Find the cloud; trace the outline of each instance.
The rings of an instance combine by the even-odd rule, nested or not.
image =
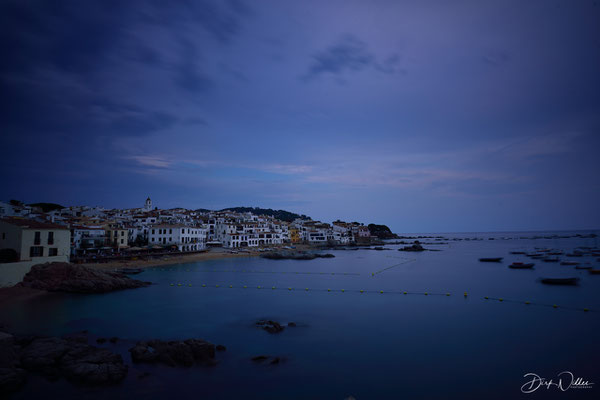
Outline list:
[[[157,168],[164,169],[169,168],[172,164],[172,162],[160,156],[138,155],[140,156],[130,156],[124,158],[133,160],[142,166],[147,167]]]
[[[347,72],[357,72],[369,68],[373,68],[380,72],[388,74],[395,72],[399,61],[399,56],[396,54],[391,55],[382,62],[378,62],[376,57],[369,49],[366,43],[351,35],[345,35],[335,43],[326,49],[317,53],[313,56],[313,60],[302,80],[307,81],[311,80],[322,75],[330,74],[336,76],[341,75]]]

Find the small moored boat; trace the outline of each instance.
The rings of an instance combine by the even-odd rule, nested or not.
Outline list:
[[[562,265],[576,266],[580,264],[579,262],[569,261],[563,261],[559,264]]]
[[[579,278],[573,277],[569,278],[543,278],[542,277],[541,282],[545,284],[556,285],[577,285]]]
[[[542,261],[547,262],[558,262],[560,261],[559,258],[553,257],[545,257],[547,258],[542,258]]]
[[[579,265],[574,267],[576,268],[574,269],[579,269],[583,270],[585,269],[590,270],[593,268],[589,265]]]
[[[592,274],[600,274],[600,269],[589,269],[589,273]]]
[[[503,258],[501,257],[497,257],[499,258],[479,258],[479,261],[482,262],[501,262]]]
[[[532,263],[529,263],[515,262],[511,264],[510,263],[509,268],[516,269],[531,269],[536,264]]]
[[[116,271],[125,274],[138,274],[144,271],[143,270],[142,268],[123,268]]]

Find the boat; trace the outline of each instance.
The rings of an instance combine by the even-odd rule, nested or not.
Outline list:
[[[515,255],[525,255],[526,253],[522,251],[511,251],[510,254]]]
[[[573,277],[569,278],[542,278],[541,281],[543,284],[558,285],[577,285],[579,278]]]
[[[501,257],[497,257],[499,258],[479,258],[479,261],[482,262],[501,262],[503,258]]]
[[[589,269],[589,273],[592,274],[600,274],[600,269]]]
[[[588,265],[579,265],[574,267],[576,268],[574,269],[578,269],[585,270],[583,269],[591,270],[592,268],[592,266]]]
[[[532,263],[526,263],[518,262],[514,262],[508,266],[510,267],[508,268],[517,269],[531,269],[536,264]]]
[[[559,264],[562,265],[576,266],[580,264],[579,262],[571,261],[563,261]]]
[[[144,271],[143,270],[142,268],[141,268],[122,268],[118,270],[117,271],[124,274],[138,274]]]
[[[547,262],[558,262],[560,261],[559,258],[553,257],[545,257],[547,258],[542,258],[542,261]]]

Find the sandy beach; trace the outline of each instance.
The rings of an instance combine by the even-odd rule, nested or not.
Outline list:
[[[122,260],[98,263],[89,263],[81,264],[89,267],[104,270],[109,270],[117,268],[144,268],[183,263],[197,262],[202,261],[228,258],[245,257],[255,257],[259,255],[259,252],[233,253],[219,249],[212,249],[207,252],[181,255],[177,254],[170,255],[155,259]]]

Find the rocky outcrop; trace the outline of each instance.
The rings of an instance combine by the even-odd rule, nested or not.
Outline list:
[[[421,252],[426,250],[427,249],[423,248],[419,241],[415,241],[413,245],[404,247],[400,249],[398,249],[399,251],[412,252]]]
[[[283,326],[279,323],[275,321],[269,320],[260,320],[256,322],[256,326],[261,328],[266,331],[270,333],[278,333],[283,331],[285,327]]]
[[[55,292],[88,293],[104,293],[119,290],[144,287],[152,283],[132,279],[123,274],[115,272],[96,270],[88,267],[67,263],[55,262],[35,265],[31,269],[25,276],[19,285],[32,288]]]
[[[14,337],[8,334],[0,333],[0,394],[15,390],[25,383],[27,372],[33,372],[41,374],[51,379],[58,379],[62,377],[81,384],[98,385],[116,383],[124,379],[127,374],[128,368],[123,362],[122,357],[107,350],[91,346],[82,342],[79,336],[72,338],[42,337],[30,336]]]
[[[332,254],[327,253],[325,254],[312,253],[300,252],[296,252],[283,251],[279,252],[272,252],[264,253],[260,255],[263,258],[277,260],[287,259],[300,260],[312,260],[318,258],[331,258],[336,257]]]
[[[177,366],[190,367],[196,364],[215,365],[215,345],[206,341],[199,339],[188,339],[184,341],[164,341],[160,340],[140,341],[133,348],[129,349],[133,362],[138,363],[159,363],[174,367]]]

